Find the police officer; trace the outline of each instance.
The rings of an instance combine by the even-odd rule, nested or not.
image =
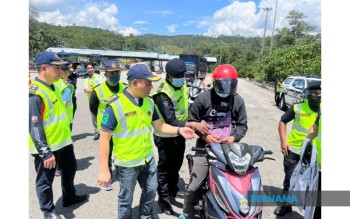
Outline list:
[[[173,126],[184,127],[190,127],[205,134],[210,127],[206,123],[194,122],[186,122],[188,117],[188,102],[187,87],[185,83],[185,76],[186,66],[183,60],[182,60],[176,58],[169,61],[166,65],[166,72],[167,72],[165,81],[161,83],[157,91],[153,94],[153,98],[157,112],[162,122]],[[179,171],[183,162],[185,147],[185,139],[177,134],[173,135],[162,134],[156,131],[154,133],[154,142],[158,149],[158,153],[159,159],[157,169],[157,177],[158,185],[157,189],[159,198],[158,203],[161,209],[164,213],[169,215],[174,213],[169,200],[169,196],[175,197],[179,189],[177,187],[179,176]]]
[[[79,62],[72,58],[67,60],[69,64],[69,70],[71,73],[68,78],[67,81],[68,83],[73,85],[74,90],[72,98],[73,108],[73,119],[77,108],[77,100],[75,92],[77,88],[77,80],[78,76],[75,73],[76,70],[78,65],[80,64]]]
[[[207,134],[200,135],[200,138],[197,140],[196,147],[204,148],[206,144],[213,143],[228,143],[239,142],[245,135],[248,129],[247,120],[247,115],[244,100],[237,92],[238,77],[238,73],[232,65],[226,64],[218,66],[213,73],[213,89],[204,92],[198,95],[191,106],[188,120],[191,121],[199,122],[203,120],[210,124],[213,128],[213,130],[208,130]],[[194,158],[192,172],[189,184],[186,189],[183,212],[185,217],[190,219],[195,218],[195,211],[194,206],[198,204],[201,186],[208,174],[209,168],[207,157],[199,156]]]
[[[98,74],[94,73],[94,66],[92,63],[88,63],[86,66],[86,71],[87,69],[88,76],[85,80],[84,87],[83,91],[87,94],[88,100],[89,102],[90,100],[91,92],[103,82],[104,82],[103,78]],[[94,131],[94,135],[93,140],[97,140],[99,137],[99,135],[97,127],[97,118],[92,112],[91,115]]]
[[[280,100],[279,95],[280,97],[280,91],[281,93],[283,79],[282,78],[278,78],[277,80],[276,78],[275,87],[275,102],[277,106]]]
[[[108,60],[105,64],[105,75],[107,79],[106,81],[101,83],[100,86],[96,87],[91,93],[89,104],[91,113],[97,118],[97,128],[100,132],[101,128],[101,124],[102,118],[106,108],[107,104],[109,98],[118,93],[121,93],[124,89],[124,84],[120,81],[120,77],[121,69],[120,63],[113,61]],[[112,176],[112,157],[113,142],[110,138],[109,151],[109,158],[108,162],[110,170]],[[102,187],[107,191],[112,190],[112,184],[110,184],[106,187]]]
[[[60,59],[54,52],[42,52],[37,56],[36,61],[38,72],[38,76],[30,87],[29,92],[29,151],[34,157],[34,162],[37,175],[36,180],[36,190],[41,210],[44,214],[44,218],[61,218],[55,211],[55,206],[53,202],[53,194],[52,187],[56,166],[58,165],[63,169],[61,181],[63,207],[67,207],[73,204],[82,202],[88,199],[87,195],[75,195],[74,178],[77,166],[72,143],[68,115],[62,100],[61,91],[52,83],[60,79],[60,64],[67,64]]]
[[[119,180],[120,189],[118,197],[118,218],[128,219],[132,219],[132,203],[136,182],[138,182],[142,190],[141,199],[139,205],[139,210],[140,214],[138,218],[154,218],[153,210],[157,184],[156,171],[156,164],[153,153],[152,127],[158,132],[165,134],[176,134],[181,135],[186,138],[191,138],[198,137],[191,128],[183,127],[175,127],[161,122],[154,106],[153,100],[148,97],[152,88],[152,81],[156,81],[161,78],[152,74],[146,65],[142,64],[136,64],[129,69],[127,79],[129,83],[127,88],[120,94],[115,95],[110,100],[103,117],[101,124],[100,149],[100,170],[98,179],[98,183],[102,186],[107,186],[111,181],[111,177],[108,166],[109,139],[112,137],[114,145],[113,152],[115,157],[114,162],[116,166],[116,173]]]
[[[289,190],[291,176],[296,166],[300,159],[300,153],[302,148],[302,144],[308,134],[309,130],[315,122],[317,117],[320,105],[321,99],[321,81],[312,81],[309,85],[305,92],[305,99],[294,104],[293,107],[289,108],[283,116],[282,114],[279,124],[278,128],[281,144],[281,151],[284,156],[284,163],[283,161],[285,176],[283,184],[283,191],[286,192]],[[274,214],[280,216],[292,211],[292,207],[289,205],[282,205],[284,206],[279,206],[275,209]],[[293,120],[293,128],[286,139],[286,124]]]

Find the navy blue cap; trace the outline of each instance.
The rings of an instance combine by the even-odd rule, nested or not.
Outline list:
[[[308,84],[307,90],[321,90],[321,82],[320,80],[318,81],[310,81]]]
[[[121,67],[121,63],[119,62],[108,60],[106,60],[104,66],[105,64],[105,69],[106,73],[108,71],[114,71],[123,69]]]
[[[175,76],[183,74],[186,72],[186,65],[184,61],[180,59],[176,58],[175,58],[171,60],[166,64],[166,70],[167,74]]]
[[[157,81],[161,79],[161,77],[154,75],[145,64],[135,64],[137,65],[133,65],[129,70],[127,74],[127,80],[130,81],[136,79],[145,79],[151,81]]]
[[[69,65],[67,64],[62,64],[64,65],[60,65],[61,70],[65,71],[68,70],[69,70]]]
[[[49,64],[53,65],[57,65],[68,64],[68,62],[61,60],[57,54],[53,52],[48,52],[46,51],[41,53],[37,56],[35,61],[37,65]]]

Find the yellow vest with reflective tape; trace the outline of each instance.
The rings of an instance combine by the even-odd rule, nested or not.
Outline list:
[[[154,102],[149,98],[143,98],[143,104],[141,107],[137,106],[123,93],[121,93],[116,100],[110,103],[116,117],[118,123],[113,132],[113,153],[115,157],[114,161],[115,165],[126,167],[133,167],[140,166],[151,160],[153,156],[152,125],[152,118],[154,111]]]
[[[281,86],[282,86],[281,82],[278,82],[276,88],[276,92],[280,93],[281,91]]]
[[[314,142],[316,146],[317,154],[317,159],[319,166],[319,171],[321,171],[321,165],[322,159],[321,161],[322,156],[321,139],[322,121],[321,123],[322,118],[321,113],[321,106],[320,104],[320,109],[319,114],[320,114],[318,126],[318,135],[314,140]]]
[[[43,84],[37,81],[34,81],[31,86],[38,86],[34,94],[41,97],[45,106],[45,109],[43,113],[43,122],[44,130],[48,146],[50,147],[51,151],[56,151],[68,145],[72,144],[70,126],[67,111],[62,100],[61,93],[59,89],[55,85],[55,91],[53,91]],[[31,154],[39,154],[35,146],[30,134],[29,135],[29,150]]]
[[[99,84],[100,82],[100,75],[94,73],[92,77],[90,77],[92,78],[88,77],[85,79],[85,83],[88,88],[92,88]],[[91,93],[87,93],[88,99],[89,101],[90,99],[90,97]]]
[[[70,103],[66,107],[68,113],[68,117],[71,124],[73,121],[73,106],[72,99],[74,91],[74,87],[73,85],[68,83],[62,79],[60,79],[60,80],[54,83],[58,88],[61,92],[61,95],[65,89],[69,87],[71,90],[70,99]]]
[[[155,95],[159,93],[163,93],[167,95],[171,100],[174,107],[176,118],[178,120],[183,121],[187,121],[188,117],[188,101],[187,86],[184,84],[181,88],[176,90],[166,81],[165,81],[163,82],[162,82],[158,89],[153,95]],[[154,131],[154,134],[160,137],[175,137],[179,135],[177,135],[163,134],[156,131]],[[156,106],[156,110],[160,118],[161,122],[165,123],[165,121],[160,112],[157,105]]]
[[[305,99],[303,103],[294,104],[293,106],[295,114],[295,116],[292,129],[287,139],[287,140],[291,147],[290,148],[291,151],[297,154],[300,154],[302,148],[302,144],[305,139],[307,136],[310,128],[311,128],[315,121],[317,117],[317,113],[313,111],[309,108],[308,101],[306,100]]]
[[[113,93],[106,84],[108,82],[104,82],[99,86],[94,89],[99,100],[98,112],[97,117],[97,129],[100,130],[101,128],[101,123],[106,107],[108,103],[108,99],[114,95],[116,94],[116,93]],[[124,89],[124,85],[120,80],[119,83],[119,89],[117,93],[117,95],[118,94],[122,93]]]

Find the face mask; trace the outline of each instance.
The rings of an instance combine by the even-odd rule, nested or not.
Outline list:
[[[225,98],[229,96],[229,94],[224,94],[218,93],[216,94],[222,98]]]
[[[120,79],[120,75],[115,75],[117,76],[111,76],[109,77],[109,81],[114,84],[117,84],[118,83]]]
[[[320,96],[308,95],[308,97],[307,98],[310,106],[315,108],[319,108],[321,102],[321,98]]]
[[[171,82],[173,86],[179,88],[183,86],[185,82],[185,78],[172,78]]]

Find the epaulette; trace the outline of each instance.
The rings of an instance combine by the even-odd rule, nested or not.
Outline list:
[[[29,93],[31,94],[35,94],[38,89],[38,85],[34,84],[32,84],[29,88]]]
[[[110,104],[119,98],[120,97],[116,94],[112,96],[107,99],[106,101]]]
[[[293,104],[297,104],[305,102],[304,101],[304,99],[300,99],[302,100],[295,100],[294,99]]]

